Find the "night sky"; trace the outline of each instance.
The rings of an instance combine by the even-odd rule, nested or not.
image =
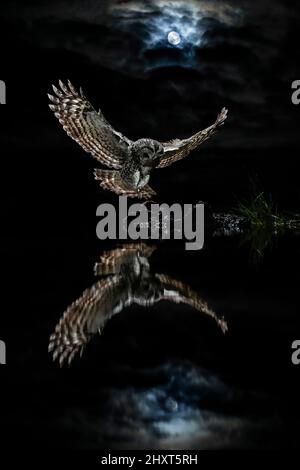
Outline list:
[[[1,63],[2,78],[7,84],[7,107],[1,111],[3,148],[13,156],[5,159],[8,174],[13,180],[8,189],[10,203],[17,207],[19,190],[29,205],[27,216],[34,218],[37,203],[60,218],[63,204],[70,209],[71,201],[81,204],[83,198],[104,196],[92,176],[93,160],[65,136],[47,106],[47,93],[58,79],[70,79],[77,87],[81,86],[96,109],[100,108],[114,127],[132,139],[150,137],[165,141],[174,138],[184,138],[212,123],[223,105],[229,108],[229,118],[220,133],[196,151],[189,158],[165,170],[153,172],[153,185],[163,200],[185,199],[210,201],[217,204],[234,203],[237,197],[246,191],[251,177],[257,176],[265,190],[272,192],[279,203],[297,207],[299,200],[298,169],[298,108],[291,103],[291,82],[298,78],[297,43],[298,13],[289,1],[231,2],[176,2],[170,7],[168,2],[98,2],[93,0],[84,2],[30,2],[26,7],[9,2],[7,9],[2,9],[1,35],[6,47],[2,52]],[[178,31],[183,37],[179,47],[170,46],[166,34],[172,30]],[[65,192],[70,194],[68,201]]]
[[[99,164],[66,135],[48,107],[47,94],[60,78],[81,87],[95,108],[100,109],[113,126],[131,139],[150,137],[161,141],[187,137],[212,123],[224,105],[230,112],[223,129],[185,159],[151,174],[151,182],[159,202],[204,202],[214,210],[229,210],[252,193],[251,182],[254,178],[281,210],[299,212],[300,191],[299,180],[299,108],[291,103],[291,83],[300,77],[299,38],[300,6],[289,0],[232,1],[202,0],[170,1],[64,0],[20,2],[5,0],[1,2],[0,23],[1,56],[0,79],[6,82],[7,104],[0,106],[0,147],[2,166],[1,203],[1,248],[6,306],[0,325],[0,338],[7,341],[8,363],[3,373],[12,403],[5,416],[6,428],[23,443],[39,442],[42,447],[91,448],[194,448],[253,447],[296,446],[295,430],[299,425],[297,414],[288,407],[297,404],[298,378],[290,363],[290,344],[300,332],[298,286],[298,238],[291,237],[278,244],[278,255],[269,254],[260,269],[249,265],[249,252],[237,238],[218,241],[207,237],[205,250],[191,255],[175,244],[162,243],[153,259],[154,272],[166,272],[189,284],[206,298],[218,313],[225,315],[232,327],[226,338],[209,321],[194,317],[191,310],[164,306],[141,314],[135,308],[111,321],[100,338],[72,368],[60,370],[47,353],[47,339],[66,307],[94,283],[93,266],[103,249],[113,248],[113,244],[101,244],[96,237],[96,207],[103,202],[118,203],[115,194],[102,190],[92,175]],[[179,46],[168,44],[167,35],[172,30],[182,37]]]

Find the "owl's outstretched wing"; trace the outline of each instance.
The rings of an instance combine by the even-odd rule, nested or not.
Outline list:
[[[201,312],[213,318],[224,333],[228,330],[227,323],[223,317],[219,317],[213,310],[209,308],[206,302],[195,292],[187,285],[166,275],[162,274],[156,274],[156,276],[159,280],[163,288],[163,294],[159,300],[166,300],[171,301],[177,303],[182,303],[188,305]]]
[[[227,117],[227,109],[223,108],[217,118],[214,124],[207,128],[195,134],[189,138],[184,140],[176,139],[168,142],[162,143],[164,149],[164,153],[160,159],[157,168],[162,168],[168,166],[173,163],[183,158],[188,155],[191,151],[195,149],[214,134],[219,127],[223,125]]]
[[[81,296],[68,307],[58,323],[53,334],[51,335],[49,345],[49,350],[53,355],[53,360],[58,359],[61,366],[66,362],[70,364],[77,353],[82,350],[94,334],[101,333],[105,325],[110,318],[132,304],[135,300],[134,296],[129,291],[129,285],[126,276],[126,272],[121,272],[122,268],[127,264],[129,272],[136,270],[136,264],[151,256],[156,247],[140,243],[124,245],[112,250],[103,253],[100,259],[100,263],[95,264],[95,274],[104,276],[109,275],[99,281],[90,288],[86,289]]]
[[[56,327],[54,332],[50,337],[48,351],[53,353],[53,360],[58,360],[61,366],[65,363],[70,364],[77,353],[82,351],[84,347],[95,333],[101,333],[108,320],[115,314],[120,312],[130,301],[126,287],[122,281],[122,277],[117,275],[102,279],[91,287],[85,290],[81,296],[68,307]]]
[[[106,166],[118,169],[122,167],[122,162],[128,157],[128,147],[132,142],[113,128],[104,117],[101,111],[97,112],[84,95],[81,89],[79,94],[70,82],[66,86],[63,82],[59,81],[60,89],[53,85],[55,96],[48,94],[50,101],[49,107],[54,113],[68,135],[99,161]]]

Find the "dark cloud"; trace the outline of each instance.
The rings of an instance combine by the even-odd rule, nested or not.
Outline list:
[[[256,446],[262,433],[276,424],[269,407],[265,405],[265,411],[261,413],[261,404],[265,403],[266,397],[232,388],[220,380],[216,375],[189,362],[168,362],[152,369],[144,368],[140,373],[140,379],[148,383],[147,387],[130,385],[123,387],[110,387],[97,390],[98,401],[93,393],[93,408],[81,410],[77,406],[69,408],[60,417],[60,424],[67,435],[82,428],[89,436],[89,446],[93,448],[105,448],[105,443],[110,442],[110,448],[121,449],[218,449]],[[241,405],[249,406],[251,402],[250,408],[257,406],[260,413],[259,418],[253,414],[249,415],[240,412]]]
[[[126,2],[117,0],[97,2],[90,0],[84,3],[78,0],[73,2],[65,1],[21,7],[15,10],[13,17],[29,25],[34,38],[36,32],[42,47],[63,47],[68,51],[86,55],[93,64],[102,65],[128,73],[141,74],[159,67],[176,65],[202,70],[207,66],[217,66],[216,56],[223,57],[218,48],[227,55],[228,59],[236,62],[241,56],[256,58],[257,63],[265,67],[269,66],[270,61],[280,53],[279,45],[287,32],[288,25],[293,17],[289,7],[285,2],[279,1],[271,3],[267,0],[255,3],[230,1],[224,2],[217,0],[193,0],[187,1],[179,0],[171,2],[165,0],[131,1]],[[182,40],[177,51],[167,42],[167,33],[174,29],[180,33]],[[207,48],[212,54],[203,53]],[[158,53],[149,55],[150,50]]]
[[[63,51],[78,58],[78,68],[88,64],[93,67],[95,75],[104,67],[110,70],[136,77],[144,77],[168,68],[175,71],[170,76],[175,89],[186,96],[192,92],[195,103],[204,95],[212,94],[220,101],[251,108],[266,106],[272,107],[280,86],[289,87],[289,82],[295,78],[295,66],[290,62],[285,62],[285,46],[288,35],[292,34],[297,15],[292,12],[288,2],[264,0],[260,2],[206,0],[174,1],[159,0],[137,1],[69,1],[63,1],[20,7],[9,17],[9,11],[4,16],[18,25],[20,40],[37,45],[46,52]],[[173,29],[179,32],[183,40],[177,48],[167,42],[167,33]],[[185,69],[197,72],[194,79],[187,75],[183,85],[176,68]],[[279,114],[272,111],[272,120]],[[199,84],[194,86],[194,80]]]
[[[116,128],[133,139],[145,137],[167,140],[175,137],[184,138],[213,122],[218,111],[224,106],[229,107],[229,117],[221,136],[216,136],[213,143],[201,148],[199,152],[228,150],[226,165],[234,158],[242,165],[247,164],[243,153],[260,150],[262,159],[267,151],[284,148],[290,153],[298,146],[297,109],[290,102],[290,84],[300,73],[296,60],[291,54],[291,44],[296,44],[299,10],[291,9],[291,2],[263,0],[259,2],[203,0],[167,2],[163,0],[133,1],[63,1],[33,3],[26,7],[13,2],[3,11],[4,21],[2,31],[7,30],[4,40],[10,43],[10,54],[2,58],[3,70],[10,70],[16,83],[8,86],[8,96],[13,88],[10,103],[14,98],[16,103],[23,99],[17,76],[13,71],[17,60],[19,70],[24,70],[23,83],[31,92],[31,100],[25,100],[23,106],[26,116],[14,116],[19,122],[19,143],[27,147],[40,146],[45,139],[49,139],[51,149],[68,145],[47,118],[47,106],[44,100],[51,83],[61,78],[69,78],[78,86],[82,86],[92,103],[101,109]],[[184,38],[178,48],[167,43],[167,31],[175,28]],[[29,139],[23,122],[30,122],[30,116],[34,118],[35,139]],[[5,137],[11,142],[15,139],[10,126]],[[189,178],[196,177],[194,170]],[[179,177],[174,169],[174,178]]]

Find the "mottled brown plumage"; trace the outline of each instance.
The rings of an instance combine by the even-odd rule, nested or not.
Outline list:
[[[95,177],[103,188],[111,190],[118,194],[145,199],[150,199],[156,193],[148,184],[152,169],[165,167],[183,158],[214,134],[217,129],[224,124],[227,116],[227,110],[223,108],[214,124],[186,139],[176,139],[168,142],[162,143],[152,139],[140,139],[134,142],[115,130],[104,117],[101,111],[96,111],[84,95],[81,88],[79,94],[69,80],[67,86],[59,80],[59,88],[53,86],[55,95],[48,95],[51,102],[49,106],[69,136],[73,139],[100,162],[114,170],[104,170],[96,169],[94,173]]]
[[[226,321],[215,313],[200,296],[187,285],[164,274],[153,274],[150,270],[150,266],[148,260],[155,248],[139,242],[139,244],[129,244],[105,253],[100,257],[100,262],[95,264],[95,274],[99,276],[105,276],[91,287],[85,290],[79,299],[74,302],[69,306],[56,326],[54,333],[50,336],[49,349],[53,355],[53,360],[58,359],[60,364],[71,363],[75,355],[83,349],[94,334],[101,333],[108,320],[114,315],[133,304],[149,307],[162,300],[188,305],[200,312],[213,318],[224,333],[228,330]]]

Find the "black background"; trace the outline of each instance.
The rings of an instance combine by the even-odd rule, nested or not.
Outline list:
[[[215,310],[225,315],[230,327],[225,337],[208,321],[200,318],[190,310],[166,305],[143,311],[133,308],[110,321],[101,337],[92,343],[81,360],[71,368],[60,370],[47,353],[48,337],[65,308],[94,282],[92,266],[103,250],[115,245],[101,243],[95,236],[96,208],[102,202],[117,202],[116,196],[102,190],[93,179],[93,169],[98,164],[67,137],[48,108],[47,93],[58,79],[70,79],[77,87],[81,86],[95,107],[99,106],[112,125],[130,138],[151,137],[160,140],[186,137],[210,124],[223,105],[229,108],[229,117],[221,131],[188,158],[166,169],[154,172],[151,180],[161,202],[189,202],[204,201],[215,210],[231,208],[251,193],[250,178],[257,177],[263,189],[282,210],[299,211],[299,108],[291,103],[291,82],[300,77],[298,43],[299,5],[290,1],[226,2],[230,11],[238,8],[243,12],[237,21],[217,14],[220,2],[212,2],[215,8],[195,25],[204,29],[204,38],[200,45],[183,45],[183,49],[174,50],[163,41],[148,41],[157,19],[167,14],[160,2],[135,2],[137,11],[147,5],[147,14],[130,13],[126,21],[120,12],[112,14],[111,6],[117,2],[93,2],[66,2],[1,2],[1,46],[0,79],[7,83],[7,104],[0,107],[1,197],[1,242],[3,290],[0,337],[7,342],[7,366],[1,366],[5,408],[3,415],[8,437],[21,444],[68,448],[142,448],[173,445],[194,448],[297,446],[299,371],[291,362],[291,342],[299,336],[299,301],[298,290],[299,240],[295,234],[278,239],[259,267],[251,264],[248,245],[242,245],[239,237],[216,239],[207,234],[204,251],[186,253],[182,244],[162,242],[153,256],[153,271],[167,273],[184,281],[203,294]],[[179,378],[174,390],[166,390],[192,410],[203,407],[225,416],[224,421],[214,423],[212,436],[204,439],[197,433],[165,437],[153,430],[158,416],[146,417],[125,397],[169,383],[171,375]],[[208,370],[227,384],[225,391],[210,385],[204,397],[188,402],[192,386],[180,368]],[[197,13],[199,2],[185,2]]]

